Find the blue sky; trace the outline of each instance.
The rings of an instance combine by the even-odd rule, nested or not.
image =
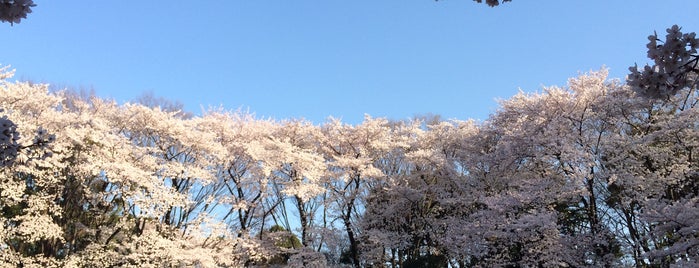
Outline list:
[[[34,0],[38,5],[27,19],[16,25],[0,24],[1,48],[0,63],[17,69],[16,78],[79,88],[94,88],[98,96],[124,101],[132,100],[146,92],[184,103],[187,110],[198,113],[205,107],[222,105],[230,109],[245,108],[261,117],[286,118],[305,118],[320,124],[330,115],[349,123],[360,123],[365,113],[378,117],[405,119],[418,114],[433,113],[448,118],[483,120],[498,107],[496,99],[508,98],[520,90],[535,91],[546,85],[564,85],[569,77],[607,65],[612,77],[623,78],[629,65],[645,63],[647,36],[655,30],[664,35],[664,29],[676,23],[686,31],[699,31],[699,0],[666,0],[604,1],[600,0],[536,1],[515,0],[495,8],[468,0],[434,1],[430,0],[280,1],[114,1]]]

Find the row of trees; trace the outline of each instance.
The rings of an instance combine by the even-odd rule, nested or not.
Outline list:
[[[434,116],[399,122],[367,116],[361,124],[351,126],[333,118],[318,126],[303,120],[261,120],[246,112],[213,109],[194,117],[161,100],[124,104],[67,91],[49,92],[47,85],[7,81],[12,73],[5,67],[0,78],[2,114],[0,192],[0,265],[22,267],[161,267],[165,266],[224,267],[279,265],[318,267],[337,265],[376,267],[487,267],[499,266],[582,267],[618,266],[659,267],[699,264],[699,161],[696,156],[699,145],[696,38],[671,27],[664,43],[651,38],[654,65],[639,71],[634,66],[628,85],[607,78],[606,69],[570,79],[567,87],[551,87],[534,94],[521,93],[501,103],[499,109],[485,122],[440,120]]]

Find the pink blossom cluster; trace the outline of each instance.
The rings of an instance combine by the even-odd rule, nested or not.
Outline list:
[[[666,30],[667,34],[664,41],[659,39],[657,32],[649,36],[648,51],[648,58],[652,59],[654,63],[652,66],[646,65],[640,70],[637,65],[628,68],[631,72],[627,79],[627,84],[640,94],[647,97],[666,99],[684,88],[696,86],[697,81],[697,75],[699,74],[697,49],[699,48],[699,40],[694,33],[682,33],[679,26],[675,25]]]
[[[36,6],[32,0],[0,0],[0,22],[9,22],[12,24],[16,23],[20,23],[21,20],[26,18],[27,14],[32,12],[31,7]]]

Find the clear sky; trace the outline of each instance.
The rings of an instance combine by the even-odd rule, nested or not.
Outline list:
[[[145,92],[183,102],[187,110],[199,114],[202,107],[222,105],[228,109],[245,108],[261,117],[286,118],[305,118],[320,124],[330,115],[349,123],[360,123],[365,113],[378,117],[405,119],[418,114],[431,113],[458,119],[486,119],[497,107],[496,99],[508,98],[520,90],[535,91],[546,85],[564,85],[569,77],[607,65],[612,77],[624,78],[630,65],[646,63],[646,37],[655,30],[664,36],[664,30],[676,23],[686,32],[699,32],[699,0],[557,0],[539,1],[515,0],[495,8],[468,0],[377,0],[271,1],[267,0],[227,1],[119,1],[35,0],[34,12],[19,24],[0,24],[0,63],[17,69],[16,78],[81,88],[94,88],[99,96],[124,101],[133,100]]]

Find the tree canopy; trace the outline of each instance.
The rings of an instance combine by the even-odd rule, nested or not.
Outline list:
[[[197,116],[179,110],[179,105],[150,96],[137,103],[121,103],[69,91],[50,92],[45,84],[8,81],[13,74],[6,66],[0,73],[0,143],[2,167],[0,171],[0,265],[11,267],[226,267],[284,265],[295,267],[318,267],[348,265],[356,267],[608,267],[625,266],[648,267],[695,266],[699,263],[699,164],[696,154],[699,143],[696,37],[671,26],[663,43],[653,34],[648,47],[655,64],[640,71],[632,67],[627,84],[609,78],[605,68],[570,79],[567,86],[546,88],[534,93],[521,93],[501,102],[499,109],[484,122],[421,118],[401,121],[366,116],[361,124],[349,125],[333,118],[319,125],[300,119],[278,120],[260,119],[246,112],[211,109]]]

